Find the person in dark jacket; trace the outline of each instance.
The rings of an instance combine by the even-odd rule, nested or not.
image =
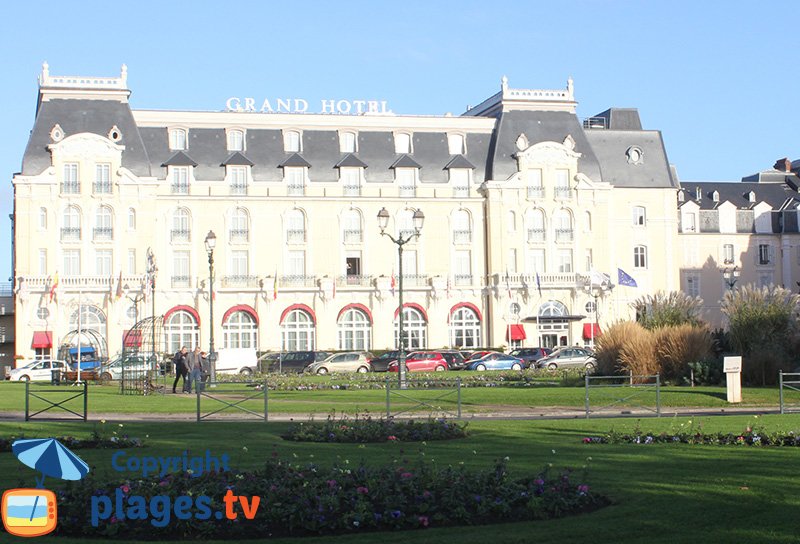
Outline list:
[[[196,389],[201,382],[202,378],[203,366],[200,347],[195,347],[194,351],[188,354],[187,364],[188,372],[188,381],[184,380],[184,392],[191,393],[193,385]]]
[[[188,349],[185,345],[173,356],[173,367],[175,371],[175,379],[173,385],[173,393],[177,393],[176,389],[179,379],[183,377],[183,388],[185,391],[188,372],[187,361]]]

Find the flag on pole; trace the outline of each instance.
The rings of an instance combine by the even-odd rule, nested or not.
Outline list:
[[[273,300],[276,300],[278,295],[278,276],[277,269],[276,267],[275,277],[274,275],[273,292]]]
[[[451,298],[451,278],[449,274],[447,278],[446,290],[446,294],[447,298]]]
[[[506,270],[505,279],[507,291],[507,294],[510,300],[512,297],[512,293],[510,283],[510,278],[509,274],[508,269]]]
[[[57,290],[59,282],[58,273],[57,270],[53,277],[51,284],[50,290],[49,292],[50,302],[58,302],[57,297]]]
[[[334,276],[333,280],[332,299],[335,299],[336,293],[336,279]]]
[[[540,277],[537,270],[535,275],[536,283],[538,292],[541,297],[542,293]]]
[[[396,282],[395,273],[394,269],[393,268],[391,276],[390,287],[392,295],[393,297],[395,294]]]
[[[606,274],[598,271],[594,269],[590,269],[590,281],[592,287],[599,286],[597,287],[607,286],[610,282],[610,277]]]
[[[123,295],[123,288],[122,284],[123,280],[122,275],[122,271],[120,271],[117,287],[115,295],[116,300],[119,300]]]
[[[637,283],[634,278],[622,270],[623,269],[618,268],[618,281],[619,285],[627,286],[632,287],[638,287]]]

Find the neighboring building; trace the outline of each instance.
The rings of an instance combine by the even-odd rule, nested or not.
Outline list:
[[[0,380],[6,375],[6,371],[15,368],[15,319],[14,315],[15,307],[11,283],[0,283]]]
[[[152,311],[145,287],[148,270],[157,267],[155,313],[165,316],[165,351],[209,341],[208,257],[203,244],[208,231],[216,232],[213,332],[218,348],[297,349],[386,349],[395,345],[397,332],[397,247],[379,233],[376,216],[383,207],[391,214],[390,232],[413,232],[412,215],[419,208],[427,218],[419,238],[404,247],[404,301],[408,347],[588,344],[609,322],[633,316],[628,303],[647,292],[679,289],[681,237],[675,203],[678,181],[670,167],[659,131],[643,130],[636,109],[611,109],[584,121],[578,119],[572,82],[563,90],[510,89],[505,78],[498,93],[461,116],[400,116],[368,102],[362,115],[131,110],[125,68],[119,78],[51,77],[46,64],[41,75],[36,117],[20,173],[14,176],[14,207],[17,354],[45,356],[80,326],[107,340],[109,354],[121,351],[123,333]],[[635,277],[639,288],[616,286],[618,267]]]

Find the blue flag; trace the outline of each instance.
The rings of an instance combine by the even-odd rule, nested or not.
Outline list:
[[[535,276],[537,288],[539,294],[541,297],[542,293],[541,284],[539,275],[537,270],[536,275],[537,276]]]
[[[618,268],[618,284],[620,285],[632,287],[638,287],[637,283],[634,278],[622,270],[623,269]]]

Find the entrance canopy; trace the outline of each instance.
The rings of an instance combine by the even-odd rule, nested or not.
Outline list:
[[[33,336],[32,347],[34,349],[41,349],[52,348],[52,331],[35,331]]]
[[[520,341],[526,339],[526,333],[522,324],[512,324],[507,328],[506,335],[506,341]]]
[[[583,338],[588,340],[599,337],[601,335],[601,331],[598,323],[583,323]]]

